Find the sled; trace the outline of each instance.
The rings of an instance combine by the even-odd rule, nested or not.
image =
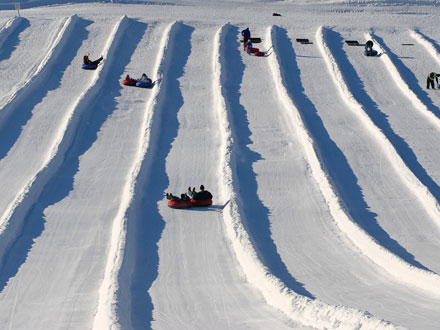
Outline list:
[[[365,44],[361,44],[356,40],[345,40],[346,44],[349,46],[365,46]]]
[[[296,41],[302,44],[313,44],[313,42],[310,42],[309,39],[301,38],[297,38]]]
[[[136,82],[136,86],[138,87],[145,88],[149,88],[153,87],[154,84],[152,83],[151,79],[147,79],[149,80],[140,80]]]
[[[370,57],[372,57],[377,56],[378,52],[375,50],[371,50],[373,51],[364,51],[364,55]]]
[[[136,84],[138,81],[138,80],[130,78],[131,79],[127,79],[123,80],[123,82],[122,83],[127,86],[136,86]]]
[[[212,200],[197,200],[191,199],[190,202],[194,207],[207,207],[212,205]]]
[[[169,202],[168,200],[168,205],[170,208],[179,209],[184,209],[192,207],[193,205],[190,200],[186,201],[181,201],[183,200],[176,201],[170,200]]]
[[[81,68],[85,70],[96,70],[98,66],[97,64],[82,64]]]
[[[262,41],[262,39],[258,37],[253,38],[247,39],[249,40],[253,43],[261,43]],[[244,40],[239,40],[242,42],[244,42]]]

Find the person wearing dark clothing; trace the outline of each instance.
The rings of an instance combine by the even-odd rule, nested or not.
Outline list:
[[[85,55],[83,58],[83,63],[86,65],[96,65],[96,66],[103,60],[103,56],[101,54],[101,57],[94,61],[91,61],[88,56],[89,55]]]
[[[243,45],[244,49],[246,49],[246,45],[248,40],[250,39],[251,35],[249,28],[248,27],[241,32],[241,33],[243,37]]]
[[[366,42],[365,47],[365,51],[368,52],[372,52],[373,50],[373,42],[370,40]]]
[[[438,85],[438,80],[439,74],[432,72],[428,75],[427,80],[427,89],[430,89],[430,86],[432,89],[436,89],[435,88],[434,82],[435,80]]]
[[[200,186],[200,191],[196,193],[196,195],[192,198],[195,200],[211,200],[213,197],[211,193],[205,189],[203,185]]]
[[[167,199],[173,201],[177,202],[184,201],[189,201],[190,199],[190,198],[186,193],[182,193],[180,197],[175,196],[171,193],[166,193],[166,195]]]
[[[251,41],[252,40],[249,40],[246,45],[246,50],[247,54],[251,55],[252,53],[253,45]]]

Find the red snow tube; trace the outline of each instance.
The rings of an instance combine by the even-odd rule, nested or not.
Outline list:
[[[264,56],[267,54],[263,52],[257,52],[253,54],[256,56]]]
[[[251,53],[255,53],[254,54],[259,52],[259,48],[251,48]]]
[[[197,200],[191,199],[190,203],[191,201],[192,206],[199,207],[204,207],[211,206],[212,204],[212,200]]]
[[[131,78],[129,79],[122,80],[124,81],[122,82],[124,85],[131,86],[136,86],[136,84],[138,80]]]
[[[170,200],[169,202],[168,200],[168,205],[170,208],[179,209],[189,208],[193,205],[192,204],[190,200],[186,201],[174,201]]]

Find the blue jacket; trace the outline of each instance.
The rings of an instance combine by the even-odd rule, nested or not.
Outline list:
[[[250,34],[251,36],[249,28],[247,28],[245,29],[241,32],[242,36],[248,36],[246,37],[250,38]]]

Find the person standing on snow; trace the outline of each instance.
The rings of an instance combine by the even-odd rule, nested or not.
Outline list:
[[[244,50],[246,49],[247,41],[250,39],[251,35],[249,28],[248,27],[241,32],[241,33],[243,37],[243,44]]]
[[[432,72],[428,75],[427,80],[427,89],[431,89],[430,88],[431,85],[432,89],[435,89],[434,80],[435,80],[438,85],[438,80],[439,74]]]

